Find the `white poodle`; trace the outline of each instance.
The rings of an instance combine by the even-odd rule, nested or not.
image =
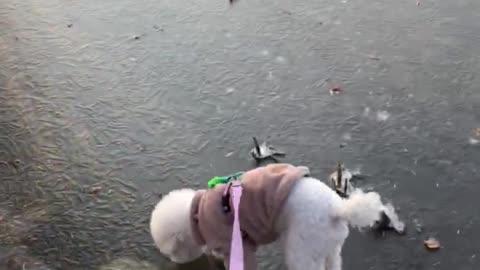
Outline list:
[[[309,176],[308,168],[277,164],[255,169],[244,174],[241,180],[244,187],[240,208],[240,226],[245,236],[243,249],[251,248],[254,254],[256,245],[262,245],[277,240],[281,241],[285,255],[285,263],[289,270],[341,270],[342,266],[341,254],[342,246],[349,233],[349,226],[360,228],[371,226],[380,219],[380,214],[384,209],[379,195],[373,192],[365,193],[357,189],[346,199],[342,198],[326,184]],[[163,197],[152,212],[150,226],[152,236],[159,251],[175,263],[183,263],[194,260],[205,253],[223,257],[228,263],[228,249],[217,249],[217,242],[211,241],[212,237],[222,237],[223,230],[230,228],[229,237],[231,236],[231,219],[219,220],[200,220],[200,228],[197,219],[191,219],[199,204],[194,202],[199,193],[213,198],[217,189],[223,192],[227,185],[221,185],[206,191],[196,191],[189,189],[174,190]],[[215,214],[227,215],[221,211],[221,206],[202,202],[201,207],[214,208]],[[275,197],[282,192],[286,193],[284,202],[278,197],[268,202],[265,198],[270,196],[274,189]],[[258,215],[264,209],[271,209],[266,212],[272,219],[272,226],[268,227],[270,220]],[[261,238],[255,234],[265,229],[272,231],[267,238]],[[274,177],[266,176],[260,172],[269,168],[276,173]],[[208,235],[204,226],[215,226],[215,235]],[[304,175],[287,172],[293,168],[303,168]],[[252,270],[256,268],[254,263],[245,263],[245,270]],[[285,188],[289,178],[294,179],[290,188]],[[278,215],[270,215],[270,210],[278,208]],[[245,251],[244,260],[253,260],[249,254]],[[259,183],[268,182],[264,187],[258,188]],[[250,230],[252,224],[257,227],[256,231]],[[250,177],[258,182],[248,182]],[[255,189],[251,189],[250,185],[255,185]],[[285,166],[280,169],[274,166]]]

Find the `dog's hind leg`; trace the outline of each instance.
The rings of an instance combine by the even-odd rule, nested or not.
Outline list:
[[[326,270],[341,270],[342,268],[341,248],[341,246],[340,245],[333,253],[328,256],[327,255],[326,264]]]
[[[296,211],[289,216],[289,225],[282,235],[281,243],[282,243],[285,255],[285,262],[288,270],[325,270],[326,260],[327,257],[331,251],[328,247],[328,245],[320,236],[325,230],[316,222],[312,219],[310,219],[307,211],[305,212]],[[316,228],[313,231],[312,228]]]
[[[341,202],[341,198],[336,195],[328,186],[315,179],[307,178],[299,181],[292,191],[282,211],[279,229],[285,254],[286,264],[289,270],[326,270],[327,260],[329,256],[336,260],[329,262],[335,268],[327,270],[340,270],[341,262],[337,256],[340,256],[339,249],[348,235],[348,224],[344,221],[333,218],[336,210],[335,205]]]
[[[291,248],[287,247],[285,251],[286,265],[288,270],[326,270],[325,266],[326,264],[326,257],[313,256],[313,252],[309,252],[308,250],[304,250],[300,248]]]

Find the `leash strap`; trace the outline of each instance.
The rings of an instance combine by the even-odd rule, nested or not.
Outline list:
[[[239,215],[239,209],[240,199],[242,195],[242,187],[240,182],[235,182],[231,184],[232,196],[232,200],[234,216],[234,219],[232,235],[232,240],[230,254],[229,270],[244,270],[244,262],[243,245],[242,236],[240,228]]]

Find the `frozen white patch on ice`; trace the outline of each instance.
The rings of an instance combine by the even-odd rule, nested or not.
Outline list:
[[[273,80],[274,76],[273,78],[273,72],[271,71],[269,71],[267,76],[267,80]]]
[[[390,118],[390,113],[386,111],[378,111],[377,114],[377,120],[381,122],[388,120],[389,116]]]
[[[371,109],[369,107],[365,107],[364,110],[363,115],[365,116],[369,116]]]
[[[229,94],[234,92],[236,90],[234,88],[230,87],[226,89],[226,93]]]
[[[265,49],[266,50],[262,50],[261,53],[261,55],[266,56],[270,55],[269,54],[269,51]]]
[[[279,63],[285,63],[286,61],[285,57],[281,56],[277,56],[275,60]]]
[[[476,145],[480,143],[480,141],[477,139],[473,138],[469,138],[469,143],[472,145]]]
[[[352,139],[352,138],[350,133],[345,133],[346,134],[343,134],[342,138],[344,139],[342,140],[349,141]]]

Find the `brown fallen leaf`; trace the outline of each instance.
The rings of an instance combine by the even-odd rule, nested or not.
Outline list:
[[[436,239],[432,237],[431,237],[424,241],[424,243],[425,247],[429,250],[431,251],[435,251],[439,249],[440,249],[441,246],[439,241]]]

